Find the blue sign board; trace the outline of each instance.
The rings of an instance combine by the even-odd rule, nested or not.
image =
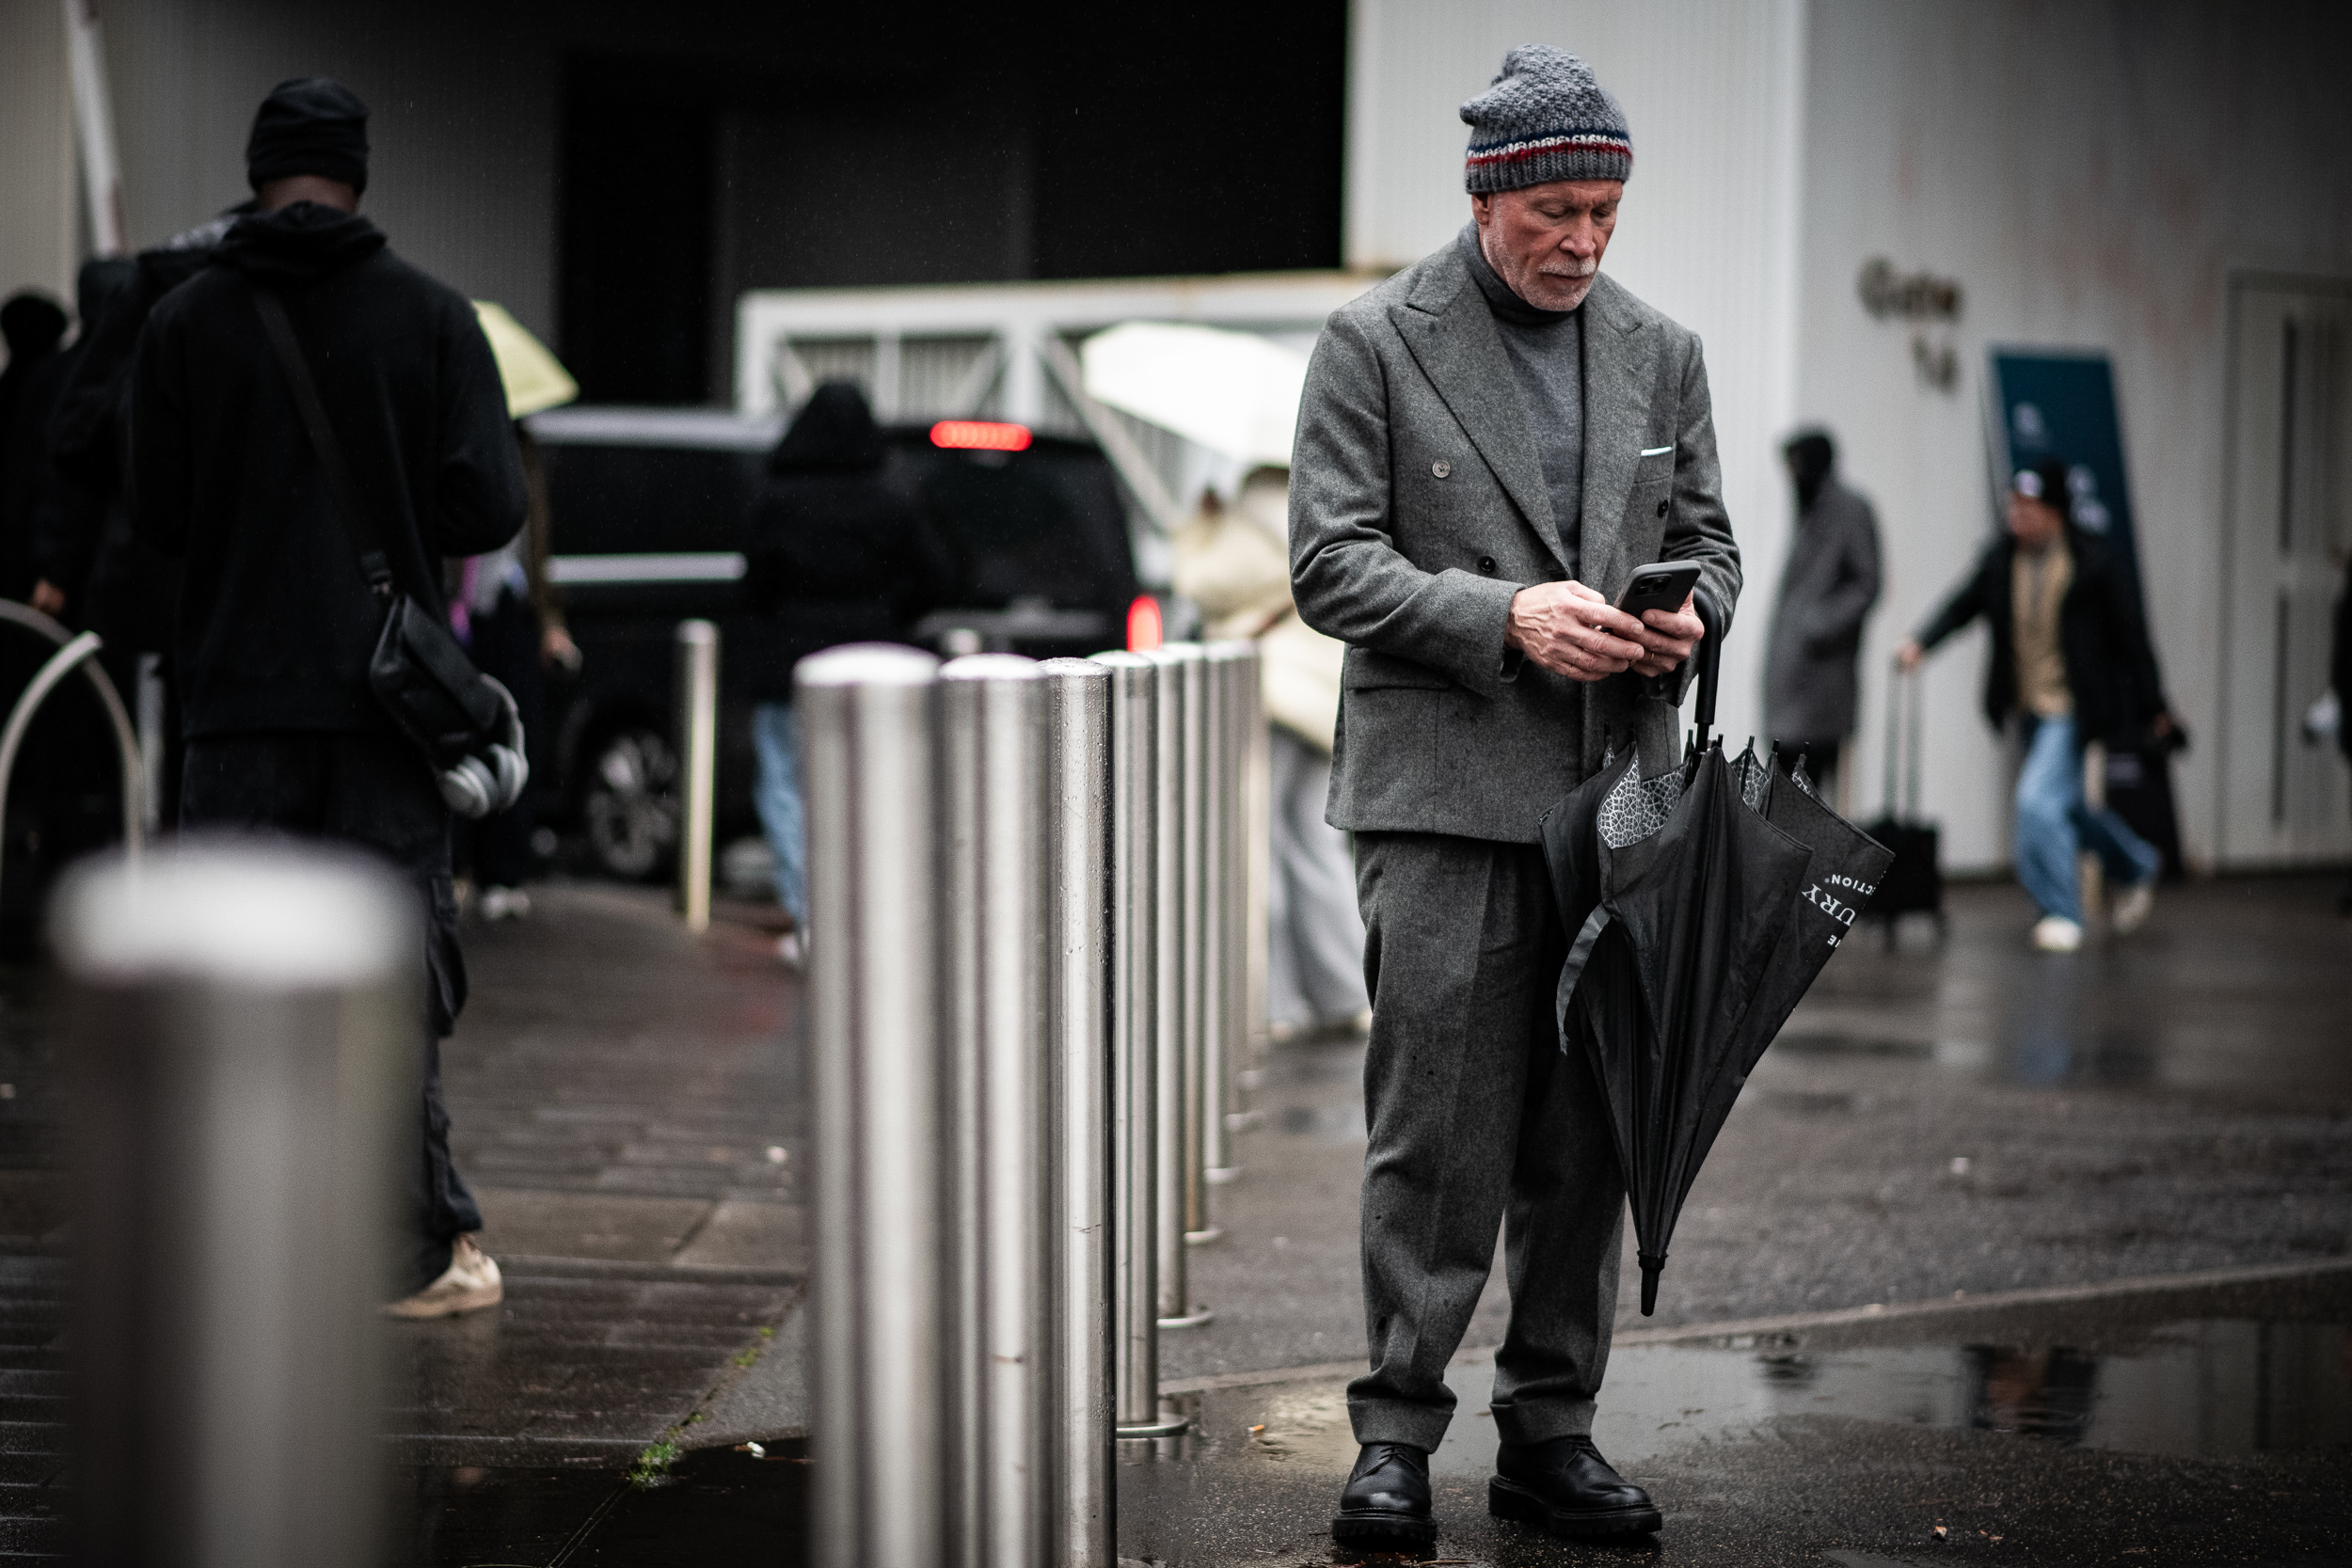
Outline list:
[[[2007,475],[2028,464],[2055,456],[2069,466],[2072,515],[2077,527],[2104,538],[2122,566],[2134,596],[2142,599],[2134,523],[2110,361],[2104,353],[1995,349],[1992,351],[1993,384],[2000,416],[1995,452],[2005,492]]]

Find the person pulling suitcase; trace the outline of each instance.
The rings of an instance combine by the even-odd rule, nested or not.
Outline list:
[[[2031,939],[2044,952],[2074,953],[2084,938],[2076,860],[2083,847],[2096,851],[2121,893],[2112,918],[2118,933],[2134,932],[2147,920],[2162,864],[2160,853],[2106,808],[2089,804],[2083,785],[2084,749],[2117,733],[2147,733],[2162,739],[2177,729],[2135,594],[2105,544],[2074,525],[2066,464],[2053,457],[2016,471],[2007,499],[2005,533],[1986,548],[1970,575],[1920,630],[1896,651],[1899,668],[1913,672],[1937,644],[1978,618],[1985,619],[1993,636],[1983,698],[1984,713],[1997,731],[2015,714],[2026,755],[2016,784],[2016,858],[2019,877],[2042,911]]]

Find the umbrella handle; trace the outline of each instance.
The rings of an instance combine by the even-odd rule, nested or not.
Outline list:
[[[1636,1253],[1642,1275],[1641,1309],[1644,1316],[1654,1315],[1660,1275],[1666,1259],[1663,1254],[1655,1256],[1645,1253]]]
[[[1719,615],[1705,596],[1693,594],[1692,600],[1694,610],[1706,630],[1698,650],[1699,668],[1697,676],[1698,695],[1695,721],[1697,750],[1704,751],[1710,741],[1710,733],[1716,713],[1723,626]]]

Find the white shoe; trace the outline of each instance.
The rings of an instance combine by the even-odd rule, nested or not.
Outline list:
[[[787,967],[797,969],[803,967],[805,959],[804,944],[802,933],[796,931],[786,933],[779,939],[776,949],[778,958]]]
[[[2040,951],[2051,953],[2074,953],[2081,946],[2084,929],[2077,922],[2051,914],[2042,918],[2032,929],[2032,944]]]
[[[388,1317],[414,1320],[425,1320],[453,1316],[498,1305],[502,1299],[502,1281],[497,1262],[481,1250],[469,1233],[456,1238],[449,1269],[430,1285],[414,1295],[385,1305],[380,1310]]]
[[[531,913],[531,900],[528,892],[519,888],[489,886],[483,889],[479,900],[480,912],[485,920],[493,923],[510,919],[521,920]]]
[[[2112,915],[2113,928],[2120,934],[2131,934],[2145,925],[2152,911],[2156,878],[2151,877],[2146,880],[2125,889],[2115,903]]]

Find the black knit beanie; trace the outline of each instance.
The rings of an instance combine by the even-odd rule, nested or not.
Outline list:
[[[2012,479],[2012,490],[2027,499],[2044,501],[2071,521],[2073,511],[2069,466],[2061,459],[2048,455],[2017,469]]]
[[[368,180],[367,106],[349,89],[327,77],[282,81],[265,99],[257,113],[247,145],[248,182],[257,191],[269,181],[310,174],[345,183],[363,193]]]

